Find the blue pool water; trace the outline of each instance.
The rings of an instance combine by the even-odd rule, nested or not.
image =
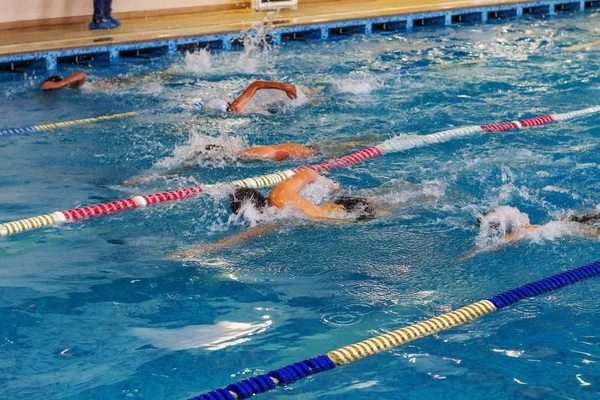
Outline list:
[[[372,221],[353,224],[295,223],[255,240],[187,261],[165,260],[174,251],[203,243],[208,244],[246,229],[247,222],[230,219],[224,193],[16,235],[0,240],[0,397],[68,399],[183,399],[440,314],[503,291],[600,258],[599,240],[560,236],[560,229],[498,251],[488,251],[468,261],[456,260],[478,244],[477,214],[496,205],[509,205],[528,213],[533,223],[546,223],[569,211],[590,210],[599,204],[598,115],[538,128],[472,137],[387,155],[330,175],[348,194],[363,194],[389,206],[392,214]],[[526,61],[525,53],[600,40],[597,13],[557,18],[533,18],[499,24],[458,26],[334,39],[324,42],[289,42],[275,49],[193,55],[153,60],[127,59],[120,66],[61,66],[61,75],[84,68],[93,80],[118,75],[139,75],[175,66],[175,75],[107,89],[85,88],[44,94],[37,89],[42,77],[0,74],[3,115],[0,129],[236,96],[254,79],[284,80],[308,88],[325,86],[314,102],[280,114],[217,115],[201,112],[136,117],[0,139],[0,217],[5,221],[202,183],[226,181],[294,167],[300,162],[250,163],[200,160],[198,168],[179,176],[155,178],[163,168],[181,166],[188,155],[210,141],[240,146],[293,141],[318,145],[362,139],[370,143],[342,150],[328,147],[313,162],[323,161],[400,134],[427,134],[455,127],[512,120],[597,106],[600,92],[599,54],[597,49]],[[597,293],[600,283],[593,280],[504,309],[478,321],[262,395],[266,398],[373,399],[406,395],[416,399],[598,398],[600,377]],[[477,59],[504,55],[511,60],[390,78],[387,74],[395,69]],[[154,178],[132,188],[121,182],[138,175]],[[319,187],[306,195],[322,199]]]

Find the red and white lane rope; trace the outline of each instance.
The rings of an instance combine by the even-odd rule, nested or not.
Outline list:
[[[452,129],[428,135],[403,135],[397,136],[375,146],[341,158],[314,165],[307,165],[271,174],[225,183],[193,187],[119,200],[112,202],[77,208],[0,224],[0,236],[5,236],[67,221],[76,221],[156,204],[184,199],[201,193],[207,188],[221,186],[228,184],[236,186],[255,188],[273,186],[284,181],[304,168],[309,168],[321,172],[327,172],[336,168],[345,168],[388,153],[397,152],[430,144],[438,143],[479,133],[500,132],[516,129],[545,125],[554,122],[567,120],[600,112],[600,105],[589,108],[567,113],[542,116],[523,120],[478,126],[474,126]]]

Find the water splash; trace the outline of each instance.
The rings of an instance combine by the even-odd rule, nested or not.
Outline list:
[[[273,21],[277,14],[272,12],[266,15],[260,22],[253,24],[251,28],[241,33],[240,39],[243,43],[244,49],[235,65],[238,71],[242,71],[246,73],[256,73],[260,68],[268,65],[270,60],[270,54],[272,47],[267,38],[272,37],[273,27]]]
[[[237,161],[237,153],[243,149],[248,147],[248,143],[243,136],[230,136],[228,133],[224,132],[217,136],[212,136],[202,133],[199,129],[195,128],[190,131],[190,137],[186,143],[176,146],[173,151],[173,155],[157,162],[154,167],[163,168],[171,168],[183,165],[196,165],[206,167],[224,167]]]
[[[184,64],[183,69],[188,72],[201,75],[206,74],[212,71],[213,67],[210,52],[206,49],[202,49],[194,53],[186,53],[184,59]]]
[[[217,74],[230,75],[231,73],[246,74],[253,74],[263,70],[268,73],[270,69],[272,46],[268,38],[272,37],[273,27],[273,21],[276,15],[275,13],[268,13],[262,20],[252,25],[249,29],[241,31],[239,38],[240,43],[243,45],[243,50],[236,59],[234,57],[239,53],[225,53],[211,54],[208,50],[204,49],[193,53],[187,53],[184,59],[184,63],[182,67],[185,71],[200,75]]]
[[[372,91],[380,88],[384,85],[381,78],[371,75],[354,75],[347,78],[333,80],[332,83],[336,91],[341,93],[364,94],[372,92]]]

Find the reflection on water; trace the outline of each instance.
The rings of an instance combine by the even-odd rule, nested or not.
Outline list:
[[[132,332],[143,340],[149,342],[156,347],[168,349],[174,351],[205,347],[209,350],[219,350],[229,346],[237,345],[249,341],[252,334],[259,334],[263,332],[271,325],[271,321],[256,324],[225,321],[221,321],[214,325],[207,325],[187,326],[180,328],[167,329],[155,328],[132,328]]]

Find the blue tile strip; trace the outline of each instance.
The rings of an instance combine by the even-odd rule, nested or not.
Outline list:
[[[523,15],[524,10],[536,13],[552,15],[563,8],[571,10],[574,4],[579,11],[585,11],[586,7],[590,8],[600,6],[600,2],[587,2],[583,0],[551,0],[538,2],[527,2],[519,4],[488,6],[447,11],[391,16],[380,18],[364,19],[290,27],[276,28],[273,34],[273,40],[276,44],[280,43],[284,34],[320,31],[321,40],[328,40],[331,29],[359,27],[364,27],[364,33],[369,35],[372,31],[373,24],[383,24],[404,23],[404,30],[411,31],[417,20],[417,25],[437,24],[442,25],[451,25],[453,17],[464,15],[479,15],[478,21],[485,24],[492,13],[502,15],[501,13],[512,12],[518,18]],[[0,57],[0,66],[13,63],[43,60],[45,68],[51,70],[56,69],[62,58],[81,55],[98,54],[108,54],[108,59],[112,62],[116,62],[120,58],[120,53],[126,51],[165,48],[168,54],[176,54],[179,46],[191,44],[205,44],[218,43],[220,48],[227,51],[232,49],[231,42],[239,36],[236,32],[226,34],[188,37],[165,41],[158,41],[82,48],[76,49],[29,53]]]

